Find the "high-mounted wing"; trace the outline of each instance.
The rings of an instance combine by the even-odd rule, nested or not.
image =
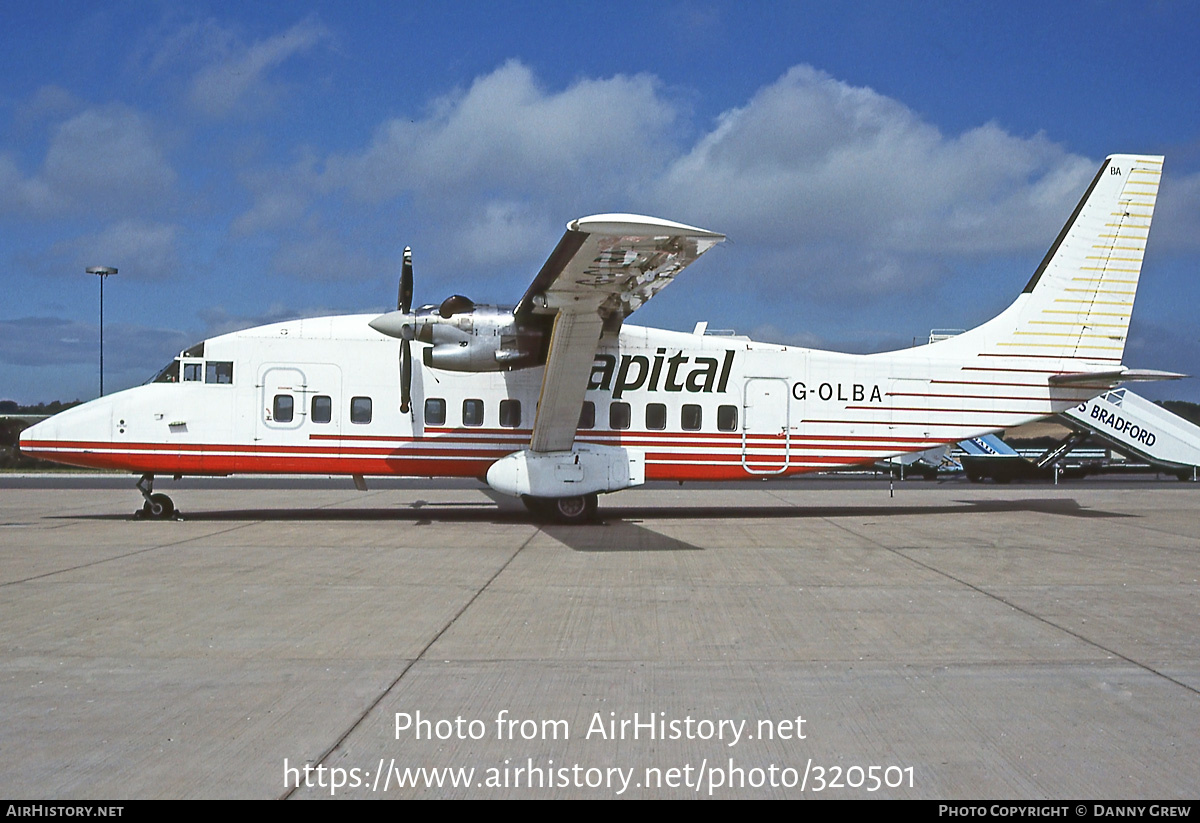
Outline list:
[[[667,285],[680,271],[723,239],[724,235],[678,223],[640,215],[607,214],[581,218],[568,224],[565,234],[514,311],[517,317],[528,314],[556,314],[531,441],[532,452],[566,451],[572,447],[590,371],[601,334],[606,329],[616,331],[624,319]]]

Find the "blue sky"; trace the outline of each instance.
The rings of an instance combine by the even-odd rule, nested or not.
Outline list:
[[[1188,3],[343,3],[9,3],[0,4],[0,146],[0,397],[29,402],[94,397],[97,391],[97,282],[83,271],[90,264],[121,269],[105,286],[106,390],[139,384],[186,345],[213,334],[295,316],[380,311],[393,306],[402,248],[414,247],[418,304],[461,291],[480,302],[512,303],[521,295],[571,218],[606,211],[642,212],[722,231],[730,238],[630,320],[636,323],[689,330],[698,319],[771,341],[868,352],[908,345],[934,327],[970,327],[999,312],[1022,288],[1107,153],[1164,153],[1165,173],[1126,355],[1129,366],[1200,372],[1200,6]],[[1200,400],[1200,379],[1138,387],[1148,397]]]

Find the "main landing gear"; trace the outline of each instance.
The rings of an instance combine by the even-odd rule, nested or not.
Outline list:
[[[171,519],[175,513],[175,507],[170,497],[161,493],[153,493],[153,487],[154,475],[148,473],[142,475],[136,486],[146,500],[142,509],[135,513],[135,517],[151,519]]]
[[[579,496],[556,498],[544,498],[525,495],[521,497],[523,504],[537,519],[571,524],[587,522],[595,517],[598,506],[597,494],[588,494]]]

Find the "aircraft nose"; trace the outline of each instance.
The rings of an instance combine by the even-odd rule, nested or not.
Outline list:
[[[51,418],[37,423],[24,429],[20,434],[17,445],[18,453],[28,456],[35,456],[39,444],[52,444],[58,440],[57,424]]]
[[[24,455],[64,462],[60,459],[68,453],[87,448],[97,442],[111,442],[113,402],[109,398],[101,398],[61,412],[28,428],[20,435],[19,446]]]

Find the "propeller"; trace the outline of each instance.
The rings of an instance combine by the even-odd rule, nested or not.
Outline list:
[[[414,290],[414,280],[411,248],[405,246],[397,299],[397,310],[379,316],[370,321],[370,327],[386,335],[400,339],[401,343],[399,351],[400,407],[401,413],[409,413],[411,406],[412,359],[411,341],[418,336],[424,342],[431,342],[432,332],[430,326],[442,320],[449,320],[458,314],[471,313],[475,308],[474,302],[463,295],[453,295],[445,299],[436,310],[438,316],[434,316],[432,307],[423,307],[418,314],[412,311],[412,301]]]
[[[400,368],[400,413],[409,413],[411,406],[411,380],[412,374],[411,345],[409,336],[403,336],[401,340],[399,368]],[[413,292],[413,273],[411,247],[405,247],[403,255],[403,263],[398,292],[397,310],[405,314],[410,314]]]

